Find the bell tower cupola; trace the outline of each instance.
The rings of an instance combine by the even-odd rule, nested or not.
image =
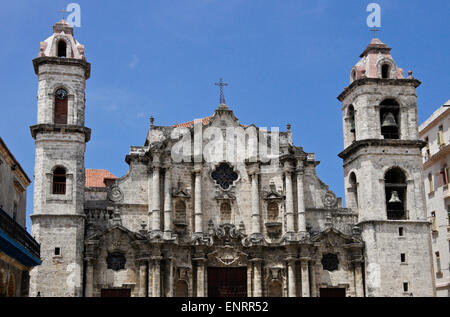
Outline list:
[[[30,128],[32,136],[35,141],[34,196],[34,209],[31,217],[33,235],[41,245],[42,264],[30,273],[30,295],[35,296],[39,293],[43,296],[81,296],[82,292],[83,252],[84,248],[83,241],[85,216],[84,211],[85,177],[85,168],[84,164],[86,145],[90,138],[91,130],[85,127],[85,97],[86,81],[90,76],[90,66],[84,55],[84,47],[74,37],[73,29],[66,21],[62,20],[53,26],[53,34],[40,44],[39,56],[32,61],[38,80],[37,113],[37,124]],[[48,280],[57,271],[61,281],[71,281],[56,289]]]
[[[406,296],[402,285],[408,284],[414,296],[432,296],[433,292],[430,250],[429,224],[426,217],[423,187],[422,162],[421,148],[426,144],[418,139],[417,90],[421,83],[412,77],[412,71],[406,79],[402,69],[398,67],[390,53],[392,49],[375,37],[360,56],[359,62],[350,70],[350,85],[337,97],[342,103],[344,138],[344,150],[338,155],[344,160],[345,191],[347,206],[358,213],[358,225],[365,243],[366,287],[367,296]],[[411,254],[407,268],[403,262],[406,254]],[[408,232],[399,238],[399,232]]]

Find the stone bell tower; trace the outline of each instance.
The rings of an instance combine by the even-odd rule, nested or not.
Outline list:
[[[53,26],[53,35],[40,44],[39,56],[33,60],[34,70],[38,77],[37,125],[30,127],[36,146],[34,181],[34,211],[32,217],[32,234],[41,245],[42,264],[31,271],[30,296],[71,296],[82,296],[82,277],[83,267],[82,254],[84,247],[84,227],[85,223],[84,204],[85,173],[84,158],[86,144],[89,140],[91,131],[85,127],[85,83],[90,75],[90,65],[84,57],[84,46],[77,42],[73,35],[73,29],[66,21],[62,20]]]
[[[342,103],[344,136],[344,151],[338,155],[344,160],[345,183],[347,207],[358,211],[360,228],[365,245],[365,266],[366,296],[433,296],[434,291],[433,287],[429,223],[426,216],[423,182],[421,149],[424,145],[418,136],[417,100],[416,89],[421,83],[412,77],[412,71],[405,80],[403,70],[396,65],[390,53],[391,49],[375,37],[361,55],[361,60],[351,69],[350,84],[338,98]]]

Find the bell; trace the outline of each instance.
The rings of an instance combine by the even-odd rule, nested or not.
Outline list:
[[[385,115],[383,120],[382,127],[398,127],[398,126],[395,119],[394,115],[390,112]]]
[[[389,203],[402,203],[402,201],[400,199],[397,191],[392,191],[391,199],[390,197]]]

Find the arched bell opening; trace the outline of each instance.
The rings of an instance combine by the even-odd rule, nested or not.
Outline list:
[[[404,172],[399,168],[393,168],[386,173],[385,178],[386,207],[387,211],[387,216],[388,220],[403,220],[407,219],[406,204],[407,194],[407,187],[406,178]]]
[[[358,208],[359,205],[358,200],[358,195],[357,180],[356,176],[354,172],[353,171],[350,175],[349,179],[350,187],[350,194],[352,202],[354,208]]]
[[[58,43],[57,48],[57,56],[63,58],[65,58],[67,55],[67,45],[65,41],[64,40],[60,40]]]
[[[350,133],[351,139],[352,142],[356,141],[356,128],[355,117],[355,113],[353,105],[350,105],[348,109],[347,118],[348,116],[348,128]]]
[[[387,99],[380,104],[380,113],[381,133],[385,139],[400,139],[399,130],[400,126],[399,121],[400,106],[395,100],[391,99]]]
[[[391,68],[389,64],[384,64],[381,66],[381,70],[382,78],[385,79],[389,79],[390,77],[390,72]]]

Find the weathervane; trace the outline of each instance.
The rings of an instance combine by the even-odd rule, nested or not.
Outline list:
[[[220,87],[220,104],[226,104],[224,95],[223,88],[224,86],[228,86],[228,83],[224,83],[222,78],[220,78],[218,83],[215,83],[215,85]]]
[[[375,27],[374,27],[371,29],[369,30],[372,31],[374,34],[373,38],[376,38],[376,32],[380,31],[380,29],[378,29]]]
[[[58,10],[58,12],[62,13],[62,20],[66,19],[65,18],[65,13],[71,12],[69,11],[65,11],[64,9],[62,10]]]

